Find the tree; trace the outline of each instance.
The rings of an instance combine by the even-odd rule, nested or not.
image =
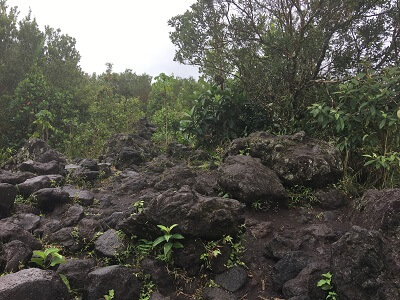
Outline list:
[[[285,0],[280,1],[240,0],[198,0],[188,11],[171,19],[168,24],[175,29],[169,36],[177,48],[175,58],[178,62],[199,66],[204,73],[214,77],[223,74],[224,78],[234,76],[241,79],[243,87],[254,102],[259,102],[273,123],[302,118],[310,100],[304,95],[319,82],[334,79],[341,79],[362,69],[364,60],[370,61],[373,67],[379,69],[399,62],[398,50],[400,33],[399,8],[396,0]]]

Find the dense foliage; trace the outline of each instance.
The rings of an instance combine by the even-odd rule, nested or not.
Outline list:
[[[84,73],[79,66],[80,55],[75,46],[75,39],[48,26],[42,31],[30,14],[20,19],[17,7],[9,7],[6,0],[0,0],[0,164],[30,137],[40,137],[71,157],[84,156],[98,157],[107,139],[114,133],[132,132],[138,119],[145,116],[158,126],[152,140],[165,147],[172,141],[209,149],[258,130],[267,130],[277,134],[287,134],[302,130],[312,135],[335,143],[342,152],[347,173],[356,174],[359,181],[381,186],[394,186],[400,184],[400,175],[399,88],[400,8],[397,1],[369,0],[328,0],[259,1],[255,0],[197,0],[188,11],[170,19],[169,24],[174,28],[169,37],[176,48],[175,60],[187,64],[199,66],[202,73],[201,79],[182,78],[162,73],[154,78],[146,74],[138,74],[128,69],[120,73],[113,72],[112,63],[107,63],[105,72],[99,75]]]

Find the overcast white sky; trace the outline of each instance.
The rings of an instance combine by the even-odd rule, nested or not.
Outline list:
[[[162,72],[182,77],[197,76],[197,68],[183,65],[173,61],[174,53],[174,47],[170,41],[168,33],[173,29],[167,25],[167,20],[178,14],[185,12],[195,0],[76,0],[7,0],[8,6],[18,6],[21,18],[26,15],[30,7],[41,29],[46,25],[56,28],[60,28],[63,32],[77,39],[76,47],[81,55],[81,66],[84,71],[90,73],[94,72],[101,73],[106,70],[105,63],[110,62],[114,64],[113,71],[121,72],[128,68],[139,74],[146,73],[155,76]]]

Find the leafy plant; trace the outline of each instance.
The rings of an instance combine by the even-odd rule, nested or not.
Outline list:
[[[107,300],[113,300],[114,298],[114,291],[115,290],[111,289],[109,290],[107,295],[103,295],[104,299]]]
[[[168,227],[163,225],[157,225],[163,233],[163,235],[154,240],[153,244],[153,248],[157,247],[159,245],[163,244],[163,254],[159,257],[161,260],[169,262],[171,259],[173,249],[182,248],[183,248],[183,246],[180,242],[174,241],[177,240],[181,240],[185,238],[180,234],[176,234],[178,233],[173,234],[171,233],[172,229],[179,225],[178,224],[174,224]]]
[[[368,166],[374,162],[365,164],[362,154],[372,155],[376,154],[375,161],[379,163],[378,157],[382,163],[384,158],[389,157],[400,147],[400,121],[397,115],[399,107],[399,97],[400,67],[391,67],[387,68],[378,73],[370,70],[369,66],[365,66],[366,71],[358,74],[338,86],[338,90],[332,94],[329,102],[315,103],[308,108],[312,116],[313,131],[323,132],[324,136],[331,136],[344,155],[345,172],[350,167],[356,170],[366,167],[370,180],[375,183],[385,185],[388,178],[386,171],[380,172],[371,172]]]
[[[12,158],[12,155],[14,151],[11,148],[7,147],[5,148],[0,148],[0,166],[1,166]]]
[[[145,275],[143,280],[139,298],[139,300],[150,300],[152,292],[154,291],[156,286],[155,285],[151,280],[150,275]]]
[[[59,253],[60,249],[53,247],[49,248],[48,247],[45,251],[37,250],[33,251],[33,255],[31,259],[31,263],[32,262],[44,269],[49,269],[47,268],[53,267],[66,262],[65,258]]]
[[[201,254],[200,259],[205,262],[205,267],[209,269],[212,269],[211,265],[212,263],[213,258],[214,259],[221,254],[221,250],[219,249],[223,246],[221,245],[220,245],[218,241],[210,241],[204,246],[205,250],[203,254]]]
[[[385,187],[385,185],[389,185],[389,187],[394,187],[394,181],[395,175],[399,173],[400,167],[400,152],[390,152],[385,155],[379,155],[373,152],[372,155],[366,154],[362,155],[368,159],[364,166],[371,166],[382,173],[381,177],[382,179],[382,187]]]
[[[319,280],[317,284],[317,287],[319,287],[323,290],[328,292],[326,299],[337,300],[338,298],[338,297],[337,293],[333,290],[334,288],[332,282],[332,278],[333,276],[331,272],[329,272],[321,275],[322,277],[323,278]]]

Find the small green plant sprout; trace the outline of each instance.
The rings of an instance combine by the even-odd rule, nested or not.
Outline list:
[[[104,299],[107,300],[113,300],[114,298],[114,291],[115,290],[111,289],[109,290],[107,295],[103,295]]]
[[[200,259],[205,262],[205,267],[211,270],[211,268],[212,260],[221,254],[221,252],[220,248],[222,247],[219,243],[218,241],[210,241],[204,246],[205,250],[205,251],[202,255],[201,253]]]
[[[172,254],[172,250],[174,249],[183,248],[183,246],[180,242],[174,241],[176,240],[180,240],[185,238],[180,234],[173,234],[171,233],[172,229],[179,225],[178,224],[174,224],[168,227],[167,227],[163,225],[157,225],[163,233],[164,235],[161,236],[156,239],[153,243],[153,248],[154,248],[161,244],[164,244],[163,249],[163,253],[159,258],[164,261],[168,262],[171,261]]]
[[[50,247],[52,248],[48,248],[44,251],[38,250],[33,251],[33,255],[30,262],[34,263],[40,267],[44,269],[49,269],[47,268],[53,267],[66,262],[65,258],[58,252],[61,250],[55,247]]]
[[[136,214],[140,214],[143,211],[144,207],[144,201],[142,200],[140,200],[136,202],[133,205],[134,209],[135,207],[136,213]]]
[[[323,278],[319,280],[317,284],[317,287],[319,287],[323,290],[328,292],[326,299],[334,300],[338,300],[338,296],[336,292],[333,289],[332,278],[333,276],[331,272],[329,272],[321,275],[322,277]]]

